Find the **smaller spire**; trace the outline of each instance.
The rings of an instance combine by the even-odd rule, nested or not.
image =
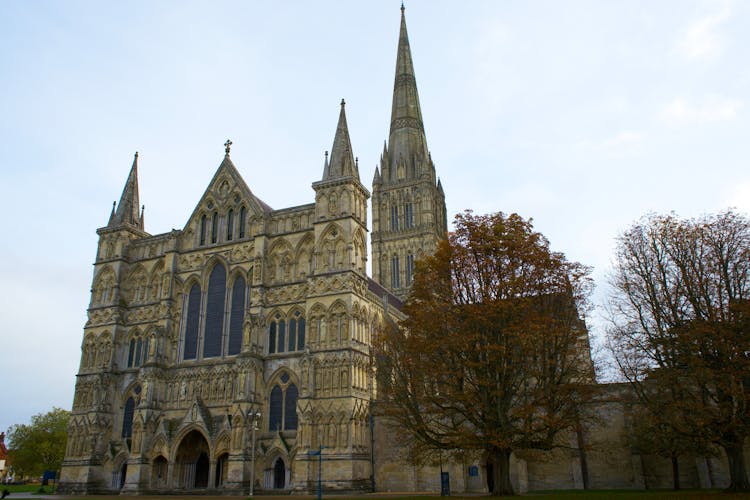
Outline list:
[[[227,140],[224,144],[225,148],[225,152],[226,156],[229,156],[231,147],[233,143],[231,140],[232,139],[227,139]]]
[[[351,176],[359,181],[358,169],[352,151],[351,143],[349,135],[345,112],[345,100],[343,98],[340,104],[340,113],[329,162],[324,170],[323,181],[335,178]]]
[[[373,185],[377,185],[382,184],[382,180],[381,175],[379,169],[379,168],[376,164],[376,168],[373,179]]]
[[[139,153],[135,152],[132,166],[120,199],[116,206],[117,207],[110,219],[108,226],[127,224],[134,226],[139,229],[143,230],[143,222],[138,210],[140,205],[139,198],[137,168],[138,170],[138,161]]]

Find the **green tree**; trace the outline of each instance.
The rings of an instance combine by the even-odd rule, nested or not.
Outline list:
[[[750,427],[750,221],[732,210],[695,219],[681,219],[675,216],[649,215],[619,236],[614,269],[611,277],[612,293],[610,300],[612,327],[609,333],[610,343],[622,373],[631,383],[651,421],[658,423],[669,438],[660,442],[661,454],[685,452],[707,440],[725,451],[730,467],[730,491],[746,491],[750,489],[743,450]]]
[[[418,262],[410,296],[403,309],[408,318],[381,333],[379,347],[379,374],[385,413],[407,431],[413,454],[458,453],[474,450],[485,454],[493,466],[492,495],[514,494],[510,479],[510,456],[513,451],[523,449],[550,449],[560,444],[560,432],[574,430],[584,389],[593,378],[587,333],[579,313],[590,291],[589,268],[566,260],[562,254],[550,251],[547,239],[533,229],[531,222],[517,215],[494,214],[481,216],[466,212],[455,217],[455,232],[440,244],[435,254]]]
[[[67,438],[67,429],[70,415],[69,411],[55,407],[47,413],[34,415],[29,425],[23,424],[17,424],[10,427],[8,431],[9,447],[9,458],[13,468],[17,473],[23,476],[40,476],[45,470],[59,471],[65,454]]]

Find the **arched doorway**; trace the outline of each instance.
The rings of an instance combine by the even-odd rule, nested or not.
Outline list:
[[[227,473],[228,453],[224,453],[217,458],[215,477],[215,487],[220,488],[225,482],[227,477]]]
[[[285,489],[285,482],[286,468],[283,460],[280,456],[274,464],[273,471],[273,489]]]
[[[189,432],[183,439],[178,447],[175,462],[177,469],[177,487],[187,489],[204,489],[208,487],[209,471],[209,449],[207,441],[201,433],[196,430]]]
[[[168,461],[162,456],[160,455],[152,461],[152,472],[151,477],[152,487],[156,489],[163,489],[167,487],[167,481]]]

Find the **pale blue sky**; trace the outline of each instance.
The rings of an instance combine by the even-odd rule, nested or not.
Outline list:
[[[364,184],[368,187],[388,132],[400,2],[143,1],[107,2],[1,0],[0,11],[0,197],[5,214],[0,249],[0,304],[0,357],[5,375],[0,408],[0,431],[55,406],[70,408],[88,302],[97,237],[122,189],[135,151],[140,151],[140,194],[146,209],[146,231],[155,234],[183,227],[222,158],[224,140],[233,139],[232,159],[255,194],[276,209],[313,201],[312,183],[322,175],[323,152],[331,147],[341,98],[345,98],[352,143]],[[606,291],[604,279],[617,233],[649,210],[691,216],[732,206],[750,212],[750,3],[742,1],[454,1],[410,0],[405,7],[428,143],[445,189],[449,216],[469,207],[479,213],[503,210],[534,218],[536,228],[571,259],[595,266],[598,304]],[[602,329],[595,312],[591,322],[593,334]]]

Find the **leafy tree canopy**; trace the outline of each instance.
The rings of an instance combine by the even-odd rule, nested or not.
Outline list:
[[[67,438],[67,429],[70,415],[69,411],[55,407],[49,412],[32,416],[30,425],[22,424],[17,424],[10,427],[8,431],[9,447],[9,458],[14,471],[21,476],[40,476],[46,470],[56,471],[60,470],[65,453]]]
[[[455,232],[440,244],[435,254],[418,261],[410,295],[403,309],[407,316],[402,323],[384,331],[381,337],[379,374],[387,414],[400,423],[410,436],[413,453],[426,454],[434,450],[479,450],[493,466],[493,494],[513,494],[509,473],[510,454],[515,450],[530,448],[549,449],[557,445],[560,432],[570,429],[579,419],[578,407],[587,383],[594,381],[587,332],[579,313],[585,309],[591,286],[588,268],[550,250],[547,238],[533,230],[532,222],[514,214],[475,215],[467,211],[455,217]]]

